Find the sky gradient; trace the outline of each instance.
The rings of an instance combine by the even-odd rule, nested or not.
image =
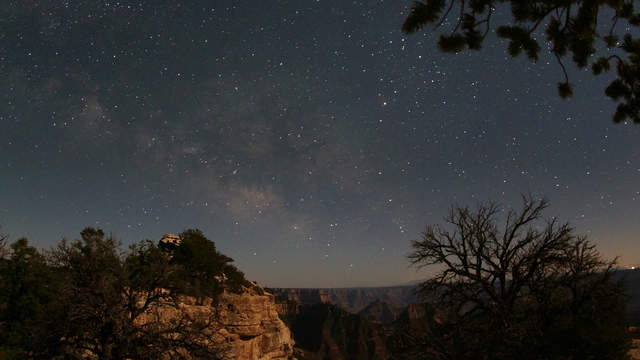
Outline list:
[[[619,256],[621,265],[640,264],[640,125],[611,123],[614,105],[602,92],[611,79],[569,66],[575,97],[561,101],[555,87],[562,77],[560,68],[544,54],[536,64],[522,58],[510,61],[503,42],[490,35],[481,51],[452,55],[436,51],[436,35],[428,31],[407,37],[399,31],[410,1],[193,1],[188,3],[149,1],[87,2],[27,1],[0,4],[0,170],[0,230],[15,239],[24,235],[40,248],[49,248],[63,237],[76,238],[84,226],[97,226],[128,243],[199,227],[247,276],[263,285],[285,287],[328,287],[401,284],[427,275],[408,267],[406,255],[427,224],[441,223],[450,205],[495,200],[507,207],[518,206],[521,192],[551,200],[547,214],[572,223],[579,234],[587,234],[606,257]]]

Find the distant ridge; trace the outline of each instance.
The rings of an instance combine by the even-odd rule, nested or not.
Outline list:
[[[330,288],[269,288],[266,290],[277,296],[278,301],[295,301],[301,304],[330,303],[337,305],[350,312],[356,314],[375,301],[381,301],[387,303],[393,308],[401,309],[411,304],[419,301],[415,293],[415,286],[403,285],[401,286],[379,287]]]
[[[420,302],[414,290],[421,280],[415,280],[402,285],[374,287],[321,288],[272,288],[266,289],[278,297],[279,301],[294,300],[301,304],[332,303],[352,313],[357,314],[371,304],[377,301],[383,302],[396,309],[403,309],[412,304]],[[630,269],[618,269],[614,278],[623,281],[628,296],[628,306],[630,324],[640,325],[640,268]]]

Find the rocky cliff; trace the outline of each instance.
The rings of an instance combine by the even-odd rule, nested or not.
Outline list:
[[[257,287],[241,294],[233,294],[225,293],[219,296],[216,303],[211,306],[216,315],[218,326],[212,337],[213,343],[224,344],[220,352],[222,359],[245,359],[250,360],[292,359],[294,341],[289,329],[280,319],[276,310],[274,296]]]
[[[183,346],[178,341],[181,354],[188,353],[190,358],[211,358],[213,354],[216,359],[277,360],[292,359],[294,340],[288,327],[281,321],[276,308],[275,296],[244,278],[244,274],[229,263],[233,260],[215,250],[215,245],[198,230],[188,230],[179,235],[165,234],[159,242],[158,247],[167,253],[172,264],[176,264],[190,271],[205,269],[213,274],[201,275],[200,282],[193,283],[187,282],[185,288],[193,294],[204,289],[206,294],[216,294],[211,297],[197,298],[187,295],[172,297],[150,310],[147,317],[141,321],[141,327],[156,324],[166,329],[167,338],[174,342],[182,336],[181,331],[190,331]],[[202,283],[215,278],[216,286],[202,287]],[[196,253],[202,255],[202,251],[207,251],[207,257],[196,257]],[[202,349],[203,354],[193,354],[193,349]],[[140,298],[144,302],[144,293]],[[168,359],[172,355],[165,354]]]
[[[204,344],[215,352],[217,358],[223,360],[241,359],[252,360],[282,360],[293,359],[294,340],[289,329],[280,319],[276,310],[274,296],[257,286],[246,288],[242,293],[236,294],[225,292],[219,295],[214,302],[210,299],[198,302],[195,298],[186,296],[179,299],[178,305],[172,304],[152,309],[144,322],[152,323],[153,320],[157,320],[174,328],[181,322],[187,321],[193,323],[197,322],[202,324],[201,334],[196,341]]]

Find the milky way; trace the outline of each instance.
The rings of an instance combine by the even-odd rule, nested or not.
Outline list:
[[[251,278],[270,286],[340,286],[400,284],[426,275],[409,267],[405,256],[426,225],[439,222],[451,205],[496,200],[506,207],[518,205],[521,192],[551,200],[547,214],[572,223],[579,233],[589,235],[606,256],[620,255],[621,264],[640,264],[640,126],[611,123],[614,104],[602,94],[610,79],[570,67],[571,82],[576,85],[574,98],[565,102],[556,96],[556,84],[563,79],[558,65],[544,56],[535,64],[523,59],[509,60],[504,43],[490,36],[482,51],[452,55],[436,51],[436,35],[428,31],[407,37],[399,31],[410,1],[193,1],[186,3],[151,1],[69,2],[53,1],[5,1],[0,10],[0,226],[13,239],[25,235],[38,247],[47,248],[63,237],[74,238],[84,226],[98,226],[127,243],[198,227]]]

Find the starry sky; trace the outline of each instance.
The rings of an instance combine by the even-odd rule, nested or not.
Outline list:
[[[615,104],[602,94],[610,75],[594,77],[587,71],[568,66],[576,96],[568,101],[558,98],[555,85],[562,80],[561,69],[544,54],[536,64],[522,58],[510,61],[503,42],[490,35],[482,51],[452,55],[436,51],[437,36],[428,31],[407,37],[400,32],[410,1],[275,0],[271,1],[99,1],[19,0],[0,3],[0,230],[15,239],[23,235],[44,250],[64,237],[75,238],[84,226],[99,226],[126,244],[198,227],[252,279],[269,286],[294,287],[374,286],[407,283],[429,273],[408,267],[407,253],[426,225],[440,222],[451,205],[496,200],[506,207],[518,206],[521,192],[551,200],[547,214],[572,223],[580,234],[587,234],[607,257],[620,256],[620,264],[640,264],[640,125],[611,123]]]

